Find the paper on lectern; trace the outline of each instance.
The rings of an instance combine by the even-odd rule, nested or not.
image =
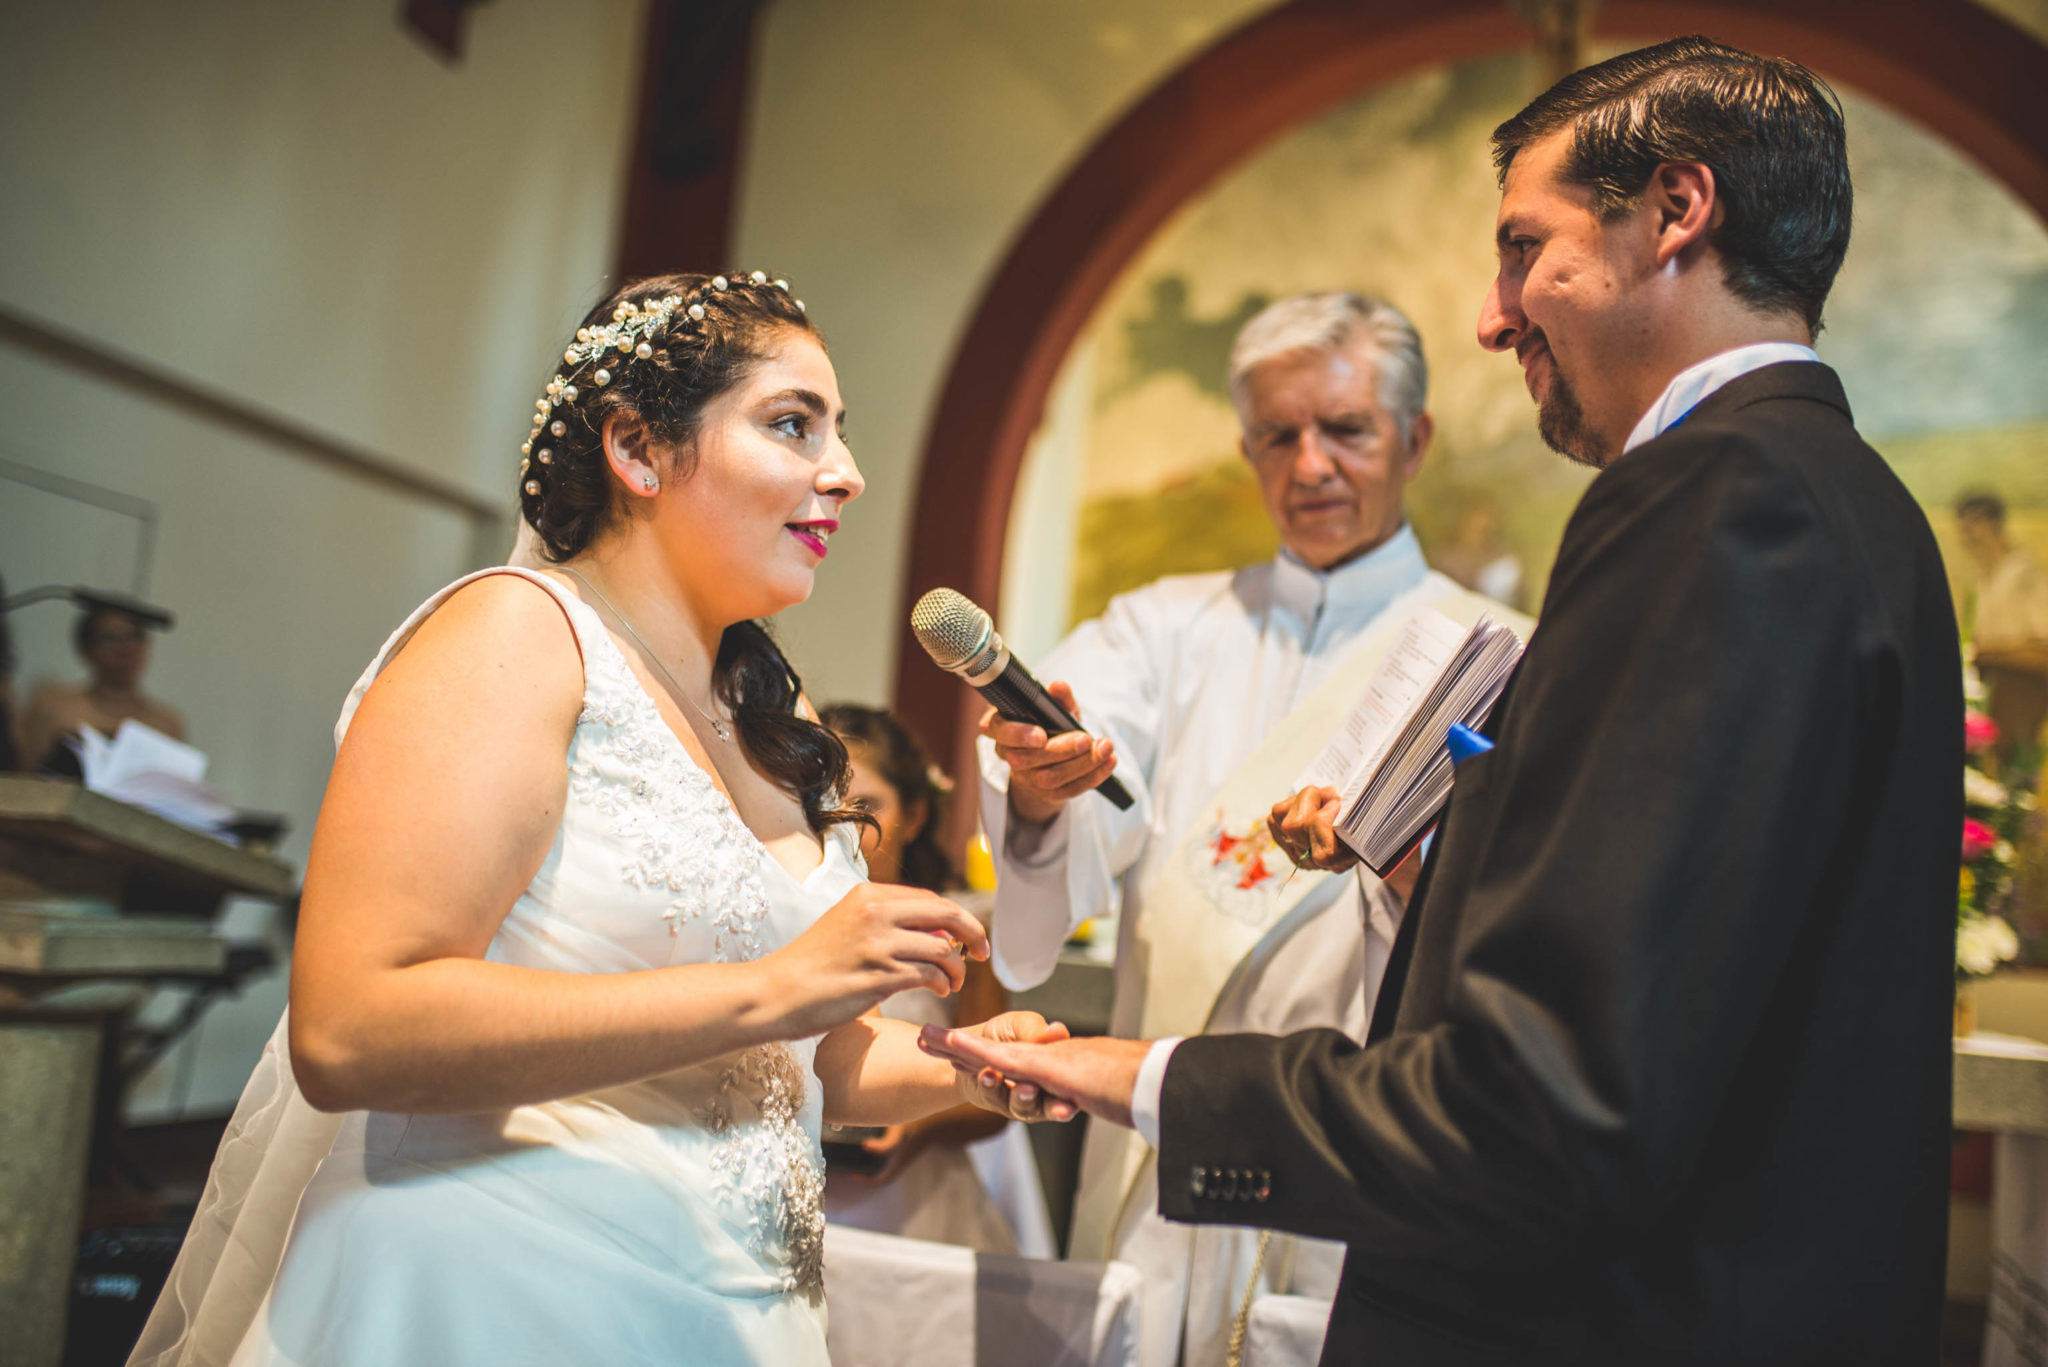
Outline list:
[[[202,782],[209,762],[204,752],[133,719],[124,720],[111,740],[92,727],[82,727],[77,737],[83,783],[90,790],[144,809],[193,829],[215,834],[234,818],[234,809],[217,789]]]

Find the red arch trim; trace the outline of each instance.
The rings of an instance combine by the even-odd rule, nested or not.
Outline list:
[[[933,416],[923,458],[901,614],[926,590],[946,584],[993,608],[1000,590],[1002,548],[1020,464],[1062,360],[1115,278],[1174,211],[1224,171],[1283,131],[1366,89],[1426,66],[1527,46],[1528,35],[1499,0],[1291,0],[1223,38],[1171,75],[1101,137],[1040,207],[993,277],[960,344]],[[1879,98],[1955,143],[2048,221],[2048,120],[2029,102],[2048,85],[2048,47],[1968,0],[1609,0],[1599,14],[1599,33],[1629,38],[1702,32],[1739,46],[1786,55]],[[907,631],[899,628],[895,707],[935,754],[948,757],[967,792],[976,699],[930,663]],[[954,812],[954,833],[964,838],[974,819],[969,801]]]

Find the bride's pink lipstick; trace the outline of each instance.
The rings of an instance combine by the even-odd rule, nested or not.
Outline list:
[[[836,520],[827,519],[810,522],[785,524],[787,530],[822,560],[828,553],[826,538],[838,530],[840,523]]]

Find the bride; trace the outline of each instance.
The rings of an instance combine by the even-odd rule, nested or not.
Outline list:
[[[489,569],[438,592],[394,633],[349,696],[308,866],[287,1012],[230,1125],[191,1233],[131,1364],[824,1363],[820,1123],[897,1124],[966,1100],[1025,1120],[1072,1115],[1025,1087],[957,1074],[874,1008],[905,988],[952,992],[988,945],[976,919],[935,893],[865,882],[843,745],[817,723],[790,667],[758,620],[805,599],[861,477],[843,438],[844,411],[822,340],[785,282],[752,277],[667,276],[633,284],[592,311],[542,398],[521,463],[521,510],[545,557],[543,569]],[[995,1038],[1058,1038],[1063,1029],[1020,1011],[977,1028]]]

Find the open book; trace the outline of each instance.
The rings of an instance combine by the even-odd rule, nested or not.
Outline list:
[[[1453,724],[1477,729],[1495,705],[1523,649],[1515,632],[1484,614],[1468,629],[1427,606],[1412,617],[1370,681],[1364,696],[1337,734],[1297,780],[1296,787],[1321,786],[1338,788],[1343,802],[1336,834],[1376,874],[1384,878],[1415,848],[1448,799],[1453,784],[1453,762],[1446,739]]]

